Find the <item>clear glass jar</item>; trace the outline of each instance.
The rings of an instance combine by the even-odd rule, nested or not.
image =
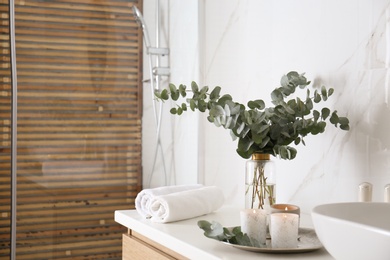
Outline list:
[[[270,205],[274,204],[276,200],[276,175],[274,162],[270,160],[270,154],[254,153],[251,159],[246,162],[245,190],[245,208],[262,209],[269,209]]]

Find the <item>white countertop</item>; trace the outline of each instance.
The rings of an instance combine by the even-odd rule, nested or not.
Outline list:
[[[234,260],[238,259],[242,260],[251,259],[309,259],[328,260],[333,259],[324,248],[312,252],[292,254],[269,254],[244,251],[230,246],[204,236],[203,231],[197,225],[198,220],[216,221],[227,227],[236,226],[240,225],[239,209],[226,206],[213,213],[192,219],[164,224],[154,223],[138,214],[136,210],[121,210],[115,211],[115,221],[124,226],[135,231],[164,246],[190,259],[199,260],[215,259]],[[301,215],[301,227],[312,227],[310,215]]]

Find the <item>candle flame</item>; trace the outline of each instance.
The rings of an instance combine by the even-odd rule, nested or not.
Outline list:
[[[285,211],[289,210],[288,209],[287,205],[285,208]]]

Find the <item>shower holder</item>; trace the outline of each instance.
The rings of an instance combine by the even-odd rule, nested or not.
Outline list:
[[[162,56],[170,54],[169,53],[169,48],[160,48],[150,47],[147,49],[148,53],[148,54],[155,55],[162,55]]]
[[[169,76],[170,74],[170,68],[168,67],[154,67],[153,69],[153,73],[154,75],[165,76]]]

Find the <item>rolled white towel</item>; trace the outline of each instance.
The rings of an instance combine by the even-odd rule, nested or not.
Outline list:
[[[205,186],[199,184],[194,184],[190,185],[185,185],[165,186],[156,188],[146,189],[142,190],[141,192],[137,194],[135,201],[135,205],[137,212],[141,215],[146,218],[150,218],[151,216],[149,209],[150,207],[150,202],[153,197],[162,195],[166,195],[172,193],[196,189],[200,188]]]
[[[224,196],[222,191],[217,187],[211,186],[201,188],[173,193],[167,195],[163,195],[155,197],[151,200],[150,205],[151,220],[154,222],[163,223],[171,222],[196,217],[210,213],[216,210],[222,206],[224,202]]]

